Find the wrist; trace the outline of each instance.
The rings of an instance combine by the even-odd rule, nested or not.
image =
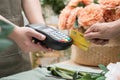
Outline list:
[[[117,34],[115,35],[120,35],[120,19],[118,20],[117,20],[113,22],[111,22],[112,28],[111,30],[115,33]]]
[[[16,26],[15,26],[11,34],[9,34],[8,38],[12,39],[10,40],[16,40],[14,39],[18,36],[17,33],[20,27]]]

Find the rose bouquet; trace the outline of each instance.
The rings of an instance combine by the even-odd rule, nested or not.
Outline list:
[[[109,22],[114,21],[120,18],[120,0],[70,0],[70,1],[66,7],[62,10],[60,15],[59,18],[59,28],[62,29],[69,29],[73,27],[76,20],[77,20],[79,27],[83,27],[85,29],[89,28],[92,25],[98,22]]]
[[[77,32],[82,33],[80,32],[85,33],[83,32],[94,24],[97,23],[111,22],[120,19],[120,0],[70,0],[66,6],[61,12],[59,16],[59,28],[64,30],[69,30],[71,37],[71,33],[73,29],[74,30]],[[115,62],[120,61],[120,59],[116,57],[119,55],[120,51],[120,37],[118,37],[110,40],[109,39],[109,43],[104,45],[97,45],[93,43],[90,43],[90,46],[89,46],[87,51],[86,52],[82,50],[77,45],[73,46],[72,45],[72,50],[73,54],[71,54],[71,59],[75,62],[79,64],[87,65],[92,66],[97,66],[98,64],[102,64],[107,65],[111,62]],[[74,35],[76,36],[73,38],[73,41],[74,43],[78,36]],[[97,58],[97,62],[96,60]]]

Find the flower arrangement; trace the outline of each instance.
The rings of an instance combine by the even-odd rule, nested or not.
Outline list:
[[[83,27],[85,29],[89,28],[92,25],[98,22],[109,22],[114,21],[120,18],[120,0],[95,0],[97,1],[93,0],[70,0],[70,1],[66,7],[62,10],[60,15],[59,16],[59,28],[62,29],[69,29],[73,27],[76,20],[76,18],[79,26],[79,27]]]
[[[68,30],[74,28],[74,25],[77,20],[78,25],[77,25],[78,27],[83,29],[85,30],[87,29],[92,25],[96,23],[110,22],[120,19],[120,0],[70,0],[70,1],[63,10],[62,10],[60,15],[59,16],[59,25],[58,25],[60,29],[66,29]],[[105,74],[104,74],[106,78],[104,79],[95,79],[98,80],[120,80],[120,73],[119,69],[120,67],[120,63],[116,63],[114,64],[112,63],[108,65],[107,68],[109,71]],[[78,79],[81,80],[94,80],[89,78],[87,79]]]

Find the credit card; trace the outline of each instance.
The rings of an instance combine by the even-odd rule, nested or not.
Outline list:
[[[70,32],[70,36],[73,40],[73,44],[82,49],[86,51],[87,50],[88,50],[89,45],[90,47],[90,42],[86,40],[83,34],[83,33],[80,32],[80,31],[72,29]]]

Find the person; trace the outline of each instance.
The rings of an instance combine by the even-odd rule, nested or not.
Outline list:
[[[97,44],[103,45],[108,43],[110,39],[114,38],[120,35],[120,19],[112,22],[104,23],[97,23],[93,25],[89,28],[86,30],[85,35],[84,33],[85,38],[94,43]]]
[[[4,22],[9,25],[13,26],[13,28],[12,32],[8,35],[8,39],[10,39],[16,43],[21,49],[24,53],[34,52],[42,50],[43,51],[44,51],[51,50],[46,48],[43,46],[39,44],[41,43],[34,43],[32,37],[34,37],[40,40],[45,40],[46,36],[40,33],[39,33],[36,31],[30,28],[26,27],[18,27],[18,26],[11,23],[12,22],[6,21],[7,20],[3,17],[1,16],[0,15],[1,19],[5,20],[1,22]],[[0,31],[1,33],[2,31],[3,30]],[[21,32],[22,30],[22,34]]]
[[[29,24],[45,24],[45,22],[42,16],[41,8],[39,0],[0,0],[0,20],[2,20],[7,22],[15,26],[13,31],[8,37],[15,42],[14,45],[10,46],[7,50],[0,52],[0,77],[4,77],[10,75],[24,71],[30,70],[31,69],[31,65],[30,61],[29,54],[22,54],[23,52],[18,48],[18,44],[21,49],[25,52],[34,51],[40,50],[39,51],[43,49],[46,50],[44,47],[38,45],[31,42],[32,37],[36,37],[37,39],[44,40],[45,38],[45,36],[29,28],[20,26],[24,26],[23,19],[21,12],[23,10],[29,22]],[[17,43],[17,45],[15,44]]]

